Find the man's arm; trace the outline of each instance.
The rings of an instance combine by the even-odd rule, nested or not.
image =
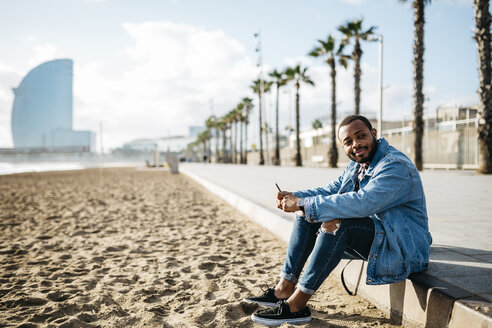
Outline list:
[[[368,183],[367,185],[356,192],[349,192],[342,194],[338,194],[327,196],[320,196],[310,197],[305,199],[305,209],[306,219],[312,222],[321,222],[330,221],[336,218],[355,218],[366,217],[384,210],[401,204],[408,200],[412,184],[412,180],[408,169],[404,163],[397,161],[393,161],[384,165]]]
[[[345,168],[344,172],[335,180],[329,183],[327,186],[323,187],[316,188],[304,190],[299,190],[294,192],[294,195],[299,198],[313,197],[319,195],[323,196],[327,196],[332,195],[338,193],[339,190],[341,186],[343,179],[343,177],[347,168]]]

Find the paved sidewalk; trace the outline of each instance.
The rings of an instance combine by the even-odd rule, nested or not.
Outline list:
[[[425,171],[421,173],[427,200],[430,230],[433,237],[430,266],[425,275],[417,277],[413,282],[423,280],[422,284],[431,289],[438,283],[433,283],[432,278],[458,288],[447,288],[454,299],[477,301],[481,302],[479,312],[489,313],[484,320],[489,322],[492,297],[492,176],[477,175],[470,171]],[[340,175],[344,169],[280,167],[266,166],[186,163],[180,166],[181,171],[203,182],[208,182],[208,186],[216,186],[236,197],[262,209],[266,216],[273,215],[291,222],[294,217],[275,208],[276,182],[282,189],[291,191],[325,185]],[[268,228],[285,240],[290,231],[281,233],[282,227],[278,225]],[[469,305],[463,311],[474,307]],[[489,308],[484,310],[484,306]]]

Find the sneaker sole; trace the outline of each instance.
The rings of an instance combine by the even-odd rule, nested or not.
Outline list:
[[[279,326],[284,323],[294,324],[305,323],[312,321],[312,317],[311,316],[302,318],[280,319],[268,319],[259,317],[252,313],[251,317],[252,321],[256,323],[268,326]]]
[[[254,301],[246,299],[241,300],[246,303],[255,304],[257,304],[261,306],[272,307],[278,307],[278,304],[276,303],[268,302]]]

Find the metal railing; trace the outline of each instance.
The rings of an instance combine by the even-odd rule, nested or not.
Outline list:
[[[433,126],[426,125],[423,138],[423,150],[424,168],[433,169],[478,169],[478,118],[468,119],[433,123]],[[409,158],[414,159],[414,151],[413,147],[414,137],[412,127],[408,126],[403,127],[383,130],[382,136],[394,147],[406,154]],[[318,144],[311,147],[302,147],[301,154],[304,166],[317,166],[328,167],[328,144]],[[281,149],[281,161],[282,165],[291,166],[295,166],[295,150],[291,148],[286,148]],[[341,146],[337,143],[339,162],[339,166],[343,166],[348,160]],[[248,154],[248,164],[258,164],[258,156],[254,151]]]

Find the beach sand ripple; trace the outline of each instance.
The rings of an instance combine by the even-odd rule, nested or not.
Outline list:
[[[35,173],[0,176],[0,327],[256,327],[249,318],[257,306],[242,303],[241,298],[260,292],[265,283],[274,284],[284,256],[284,244],[185,176],[171,174],[167,171],[156,171],[123,168],[114,169]],[[361,298],[347,296],[334,280],[327,280],[310,304],[315,318],[309,327],[394,327],[384,315]]]

